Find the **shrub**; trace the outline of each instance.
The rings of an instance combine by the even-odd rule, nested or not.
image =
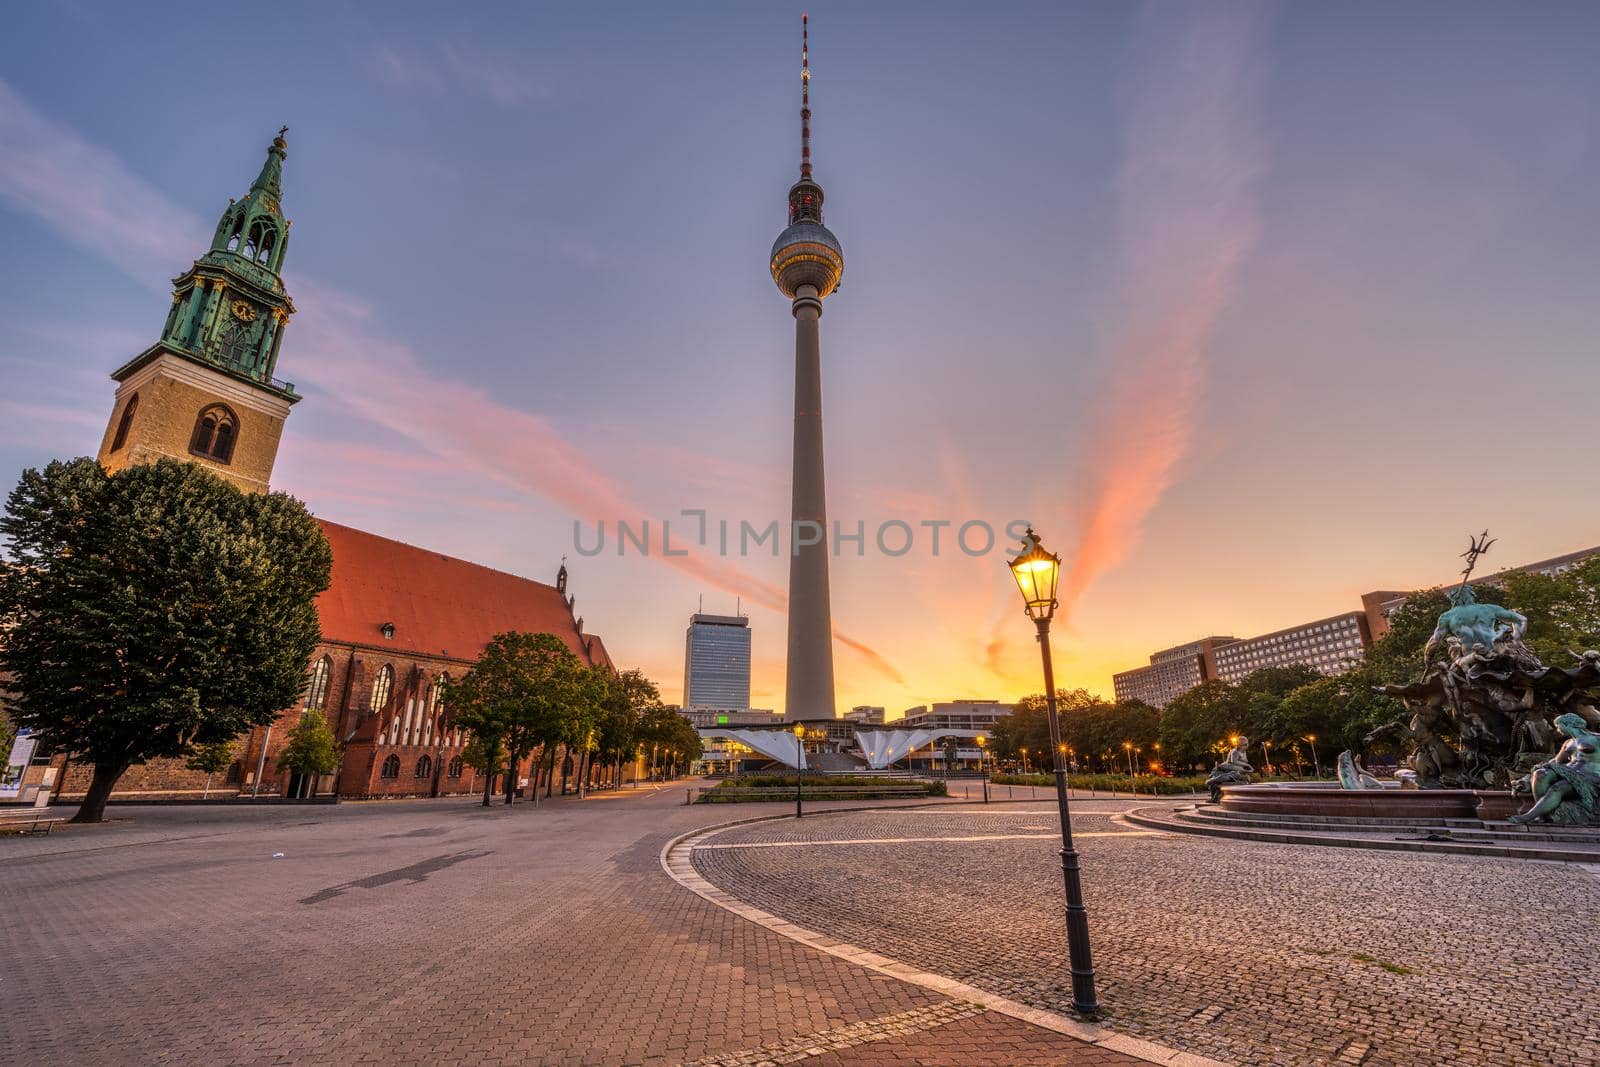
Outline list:
[[[1137,792],[1150,795],[1180,795],[1204,791],[1205,776],[1166,777],[1143,774],[1136,778]],[[1129,792],[1130,778],[1126,775],[1096,773],[1068,775],[1069,786],[1075,790],[1092,790],[1112,792]],[[998,774],[992,777],[992,783],[1046,787],[1054,787],[1054,776],[1036,773],[1028,774]]]

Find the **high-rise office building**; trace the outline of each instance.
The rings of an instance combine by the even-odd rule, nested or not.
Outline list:
[[[1149,665],[1116,674],[1113,678],[1114,691],[1117,701],[1136,700],[1160,708],[1178,696],[1203,682],[1217,677],[1216,650],[1237,640],[1230,636],[1211,636],[1184,645],[1152,653]]]
[[[1326,675],[1336,675],[1356,665],[1371,642],[1365,612],[1355,611],[1258,636],[1236,641],[1215,650],[1217,677],[1230,683],[1237,682],[1257,670],[1297,666],[1308,667]]]
[[[684,707],[702,707],[728,710],[750,708],[751,635],[747,617],[696,613],[692,615],[686,634]]]

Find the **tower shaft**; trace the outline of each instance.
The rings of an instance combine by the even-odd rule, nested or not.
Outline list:
[[[819,324],[822,305],[813,286],[802,286],[793,301],[796,336],[792,503],[786,695],[785,712],[789,719],[833,718],[835,714],[828,557],[829,549],[825,491]]]

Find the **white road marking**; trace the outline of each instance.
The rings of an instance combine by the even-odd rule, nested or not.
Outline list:
[[[1052,813],[1038,809],[1029,809],[956,811],[949,808],[917,809],[893,808],[876,808],[867,813],[883,815],[909,815],[946,817],[959,816],[1026,816],[1035,818]],[[1127,809],[1121,808],[1098,810],[1084,810],[1079,807],[1079,802],[1075,802],[1072,807],[1073,814],[1098,815],[1117,814]]]
[[[838,845],[875,845],[909,843],[940,843],[974,841],[1025,840],[1059,840],[1058,833],[1002,834],[924,837],[776,841],[693,845],[694,850],[718,850],[756,848],[807,847]],[[1159,831],[1139,830],[1074,833],[1073,839],[1095,837],[1162,836]]]

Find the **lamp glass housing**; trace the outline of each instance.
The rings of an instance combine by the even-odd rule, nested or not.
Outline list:
[[[1056,592],[1061,563],[1060,556],[1045,550],[1031,527],[1026,532],[1023,549],[1009,564],[1024,600],[1026,613],[1036,621],[1050,620],[1057,605]]]

